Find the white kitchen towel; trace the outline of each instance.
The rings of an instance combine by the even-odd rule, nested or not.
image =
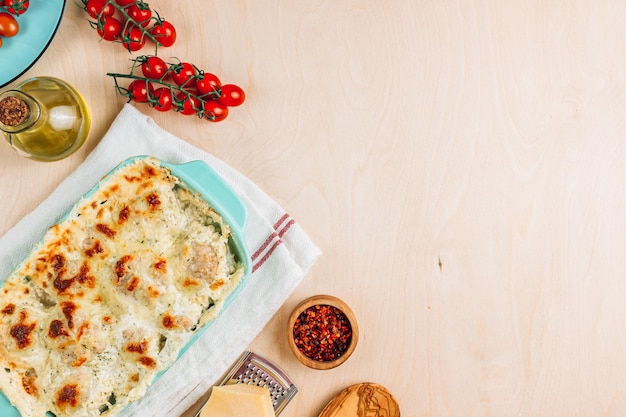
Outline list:
[[[246,243],[252,258],[252,274],[241,292],[174,365],[153,384],[145,397],[124,410],[121,417],[166,417],[178,416],[194,404],[229,368],[282,305],[320,255],[320,251],[290,215],[246,177],[222,161],[182,140],[161,128],[149,117],[143,114],[130,104],[126,104],[100,142],[79,167],[54,190],[51,195],[0,239],[0,277],[6,277],[50,227],[108,172],[129,156],[150,155],[174,164],[197,160],[204,160],[231,186],[243,201],[248,211],[248,222],[245,229]]]

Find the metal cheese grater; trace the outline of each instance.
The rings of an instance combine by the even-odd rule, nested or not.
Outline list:
[[[219,385],[225,385],[241,383],[255,385],[268,388],[276,416],[278,416],[290,401],[297,394],[298,389],[286,373],[276,365],[267,359],[250,351],[246,351],[231,368]],[[198,411],[196,417],[201,413]]]

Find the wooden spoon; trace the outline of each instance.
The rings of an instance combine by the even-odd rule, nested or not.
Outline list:
[[[360,383],[349,387],[343,390],[329,402],[318,417],[400,417],[400,410],[398,402],[392,394],[385,388],[380,385],[373,383]]]

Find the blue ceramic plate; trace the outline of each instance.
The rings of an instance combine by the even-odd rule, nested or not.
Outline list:
[[[232,251],[244,267],[244,274],[239,284],[226,300],[218,316],[224,311],[241,290],[248,280],[251,272],[251,258],[245,242],[244,231],[247,221],[248,214],[245,205],[224,180],[208,165],[202,161],[198,160],[179,165],[162,162],[187,188],[196,192],[211,205],[224,219],[226,223],[230,225],[232,231],[230,245]],[[0,391],[0,417],[22,417],[16,408],[12,406],[6,397]],[[138,156],[126,159],[99,181],[85,196],[88,196],[96,191],[100,185],[104,181],[118,169],[146,156]],[[209,322],[197,331],[179,353],[179,358],[213,322]],[[66,218],[73,209],[71,209],[60,218],[59,222]],[[160,373],[155,380],[161,375]]]
[[[30,0],[29,10],[16,18],[20,27],[17,35],[13,37],[6,37],[2,39],[3,43],[0,49],[0,88],[5,86],[26,72],[43,54],[52,40],[60,24],[66,2],[66,0]],[[0,7],[0,12],[6,12],[5,8]]]

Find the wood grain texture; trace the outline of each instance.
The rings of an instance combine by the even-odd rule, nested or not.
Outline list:
[[[137,107],[174,134],[219,157],[251,178],[290,213],[320,247],[324,254],[250,348],[283,367],[301,390],[280,417],[315,417],[339,390],[369,380],[385,386],[397,397],[404,417],[485,417],[568,416],[621,417],[626,415],[626,220],[626,2],[606,0],[541,1],[483,0],[352,0],[262,1],[152,0],[150,4],[179,27],[178,43],[159,55],[187,60],[245,89],[249,100],[218,125]],[[21,159],[6,146],[0,152],[0,233],[7,230],[32,209],[94,148],[123,104],[105,73],[127,71],[130,57],[120,46],[98,41],[76,5],[70,1],[57,37],[41,60],[23,76],[54,75],[73,83],[84,95],[93,113],[93,129],[84,148],[60,163],[42,164]],[[360,324],[360,343],[351,358],[339,368],[322,372],[308,369],[292,356],[284,336],[289,313],[303,299],[322,292],[338,296],[352,307]]]
[[[400,409],[396,399],[386,388],[377,384],[369,383],[359,383],[351,386],[343,390],[326,405],[318,417],[400,417]]]

